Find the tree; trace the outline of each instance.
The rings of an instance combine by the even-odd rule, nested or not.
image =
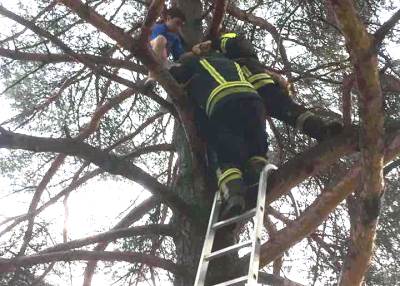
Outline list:
[[[0,14],[15,23],[14,28],[2,35],[0,48],[2,77],[6,87],[4,92],[19,113],[0,125],[0,138],[2,174],[11,177],[17,187],[9,192],[24,192],[32,198],[26,214],[3,220],[0,272],[8,272],[2,279],[9,285],[20,285],[24,275],[40,276],[44,273],[55,273],[66,276],[65,265],[80,266],[85,261],[83,285],[90,285],[96,268],[113,273],[116,281],[122,285],[147,280],[156,285],[157,276],[172,280],[175,285],[191,285],[196,271],[211,202],[216,185],[214,177],[205,166],[205,148],[194,125],[192,108],[182,89],[149,50],[147,39],[151,28],[165,5],[164,1],[57,0],[22,4],[15,8],[0,6]],[[300,267],[293,259],[303,259],[309,285],[360,285],[365,281],[369,285],[393,285],[400,280],[396,267],[398,260],[398,172],[400,147],[399,102],[400,85],[399,62],[391,45],[399,42],[398,24],[400,11],[391,1],[360,1],[340,0],[318,1],[177,1],[168,4],[181,7],[188,19],[184,32],[187,49],[210,33],[215,35],[221,26],[244,33],[252,40],[267,68],[288,80],[296,100],[304,104],[323,107],[323,115],[342,118],[346,128],[343,134],[318,144],[270,117],[272,159],[280,168],[271,178],[268,196],[268,216],[265,221],[267,230],[262,248],[261,263],[271,273],[269,277],[273,286],[291,282],[283,277],[290,267]],[[48,221],[43,216],[51,206],[62,199],[68,207],[68,198],[94,179],[136,182],[151,193],[151,197],[134,205],[120,221],[104,232],[80,239],[68,240],[68,228],[53,244]],[[227,257],[211,266],[213,272],[209,280],[232,276],[244,268],[245,258]],[[152,70],[161,86],[154,92],[144,92],[136,82],[148,71]],[[218,233],[216,248],[238,239],[233,232]],[[157,111],[160,105],[169,110],[167,114]],[[390,14],[389,19],[381,20],[384,11]],[[165,92],[171,96],[172,104],[165,100]],[[109,243],[114,250],[105,250]]]

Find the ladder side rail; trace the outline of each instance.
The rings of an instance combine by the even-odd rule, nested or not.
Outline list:
[[[249,262],[249,266],[248,279],[247,286],[257,285],[259,269],[260,250],[261,242],[261,236],[263,225],[265,209],[266,194],[267,190],[268,180],[268,176],[271,170],[277,169],[276,165],[267,164],[262,171],[260,175],[258,193],[255,218],[253,238],[253,244],[252,248]]]
[[[210,216],[209,224],[208,225],[204,243],[196,276],[194,286],[204,286],[209,262],[210,261],[204,259],[211,253],[215,235],[216,231],[212,226],[218,221],[218,217],[220,212],[221,202],[220,193],[218,190],[215,195]]]

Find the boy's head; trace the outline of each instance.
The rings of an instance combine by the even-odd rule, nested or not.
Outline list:
[[[167,9],[166,13],[167,19],[166,17],[166,22],[165,22],[167,26],[170,31],[175,33],[179,32],[179,31],[185,22],[186,20],[186,18],[182,11],[178,8],[174,8]]]

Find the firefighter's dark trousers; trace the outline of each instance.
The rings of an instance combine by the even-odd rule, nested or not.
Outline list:
[[[304,107],[294,102],[291,97],[284,92],[279,85],[275,84],[267,84],[257,90],[263,101],[266,109],[267,115],[282,121],[294,127],[296,126],[296,121],[299,115],[307,111]]]
[[[342,131],[343,127],[340,122],[334,120],[324,119],[307,110],[305,107],[294,102],[291,97],[287,95],[277,84],[267,84],[257,90],[264,103],[267,114],[268,115],[284,122],[301,131],[305,134],[320,141],[338,134]]]
[[[249,98],[251,99],[244,98],[231,100],[215,111],[210,119],[209,143],[217,156],[218,167],[222,169],[232,168],[236,168],[243,170],[248,159],[254,156],[258,156],[265,157],[268,150],[268,139],[266,131],[265,109],[261,99]]]

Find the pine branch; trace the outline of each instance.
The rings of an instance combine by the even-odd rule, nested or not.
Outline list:
[[[46,188],[51,179],[58,170],[63,163],[66,157],[67,156],[63,154],[59,154],[54,160],[46,173],[43,177],[41,181],[36,189],[30,204],[28,212],[29,219],[28,224],[27,230],[25,232],[23,240],[24,241],[17,255],[19,256],[24,254],[29,243],[32,237],[34,222],[35,216],[31,215],[35,212],[40,201],[41,196]]]
[[[49,53],[50,54],[22,52],[17,50],[4,49],[0,47],[0,56],[10,58],[15,60],[24,61],[30,61],[46,63],[76,62],[76,56],[78,55],[73,56],[69,54],[61,54]],[[131,61],[123,59],[110,58],[106,56],[97,56],[89,54],[84,54],[80,53],[79,56],[92,64],[108,66],[113,67],[122,68],[143,74],[147,72],[146,68]]]
[[[144,201],[139,205],[134,208],[122,219],[110,230],[116,230],[128,227],[136,221],[140,219],[143,215],[152,209],[161,202],[154,196]],[[83,286],[90,286],[95,269],[97,264],[97,260],[92,260],[87,263],[84,273],[84,277]],[[109,243],[105,242],[100,242],[94,249],[94,251],[104,251]]]
[[[90,179],[104,172],[102,169],[98,168],[86,174],[80,178],[73,182],[66,188],[53,197],[45,203],[38,208],[33,212],[21,215],[11,218],[5,220],[0,223],[0,226],[9,222],[13,220],[15,221],[10,225],[0,232],[0,237],[12,229],[19,224],[26,220],[30,219],[31,216],[36,216],[42,212],[50,206],[56,202],[62,197],[68,194],[80,186],[85,183]]]
[[[102,242],[108,243],[117,239],[122,238],[137,236],[146,236],[150,235],[165,236],[173,236],[176,234],[176,230],[171,226],[167,224],[153,224],[151,225],[145,225],[126,228],[113,229],[109,231],[83,238],[69,241],[68,242],[59,244],[41,251],[38,253],[41,254],[70,250],[76,248],[78,248],[92,244]]]
[[[285,72],[288,78],[291,83],[293,78],[291,72],[292,70],[291,65],[286,52],[281,36],[276,27],[264,19],[256,16],[252,14],[240,9],[232,4],[229,4],[227,8],[227,12],[234,17],[238,19],[243,21],[248,22],[269,32],[273,38],[277,45],[282,59],[283,64],[285,68]]]
[[[8,272],[12,269],[18,267],[27,267],[40,264],[43,264],[61,261],[65,262],[72,261],[84,260],[88,261],[93,260],[98,260],[114,262],[117,261],[124,261],[130,263],[143,263],[150,266],[164,269],[177,275],[186,275],[186,270],[182,267],[169,260],[141,253],[133,252],[103,251],[92,251],[75,250],[71,251],[64,251],[20,257],[12,259],[0,259],[0,273]]]
[[[175,151],[176,147],[172,144],[164,143],[163,144],[159,144],[142,147],[138,148],[131,152],[123,156],[123,158],[130,159],[138,157],[144,154],[146,154],[152,152],[161,152],[159,151],[167,152],[171,152]]]
[[[262,245],[260,259],[262,267],[273,261],[292,246],[312,233],[328,216],[337,206],[340,202],[344,200],[348,195],[352,193],[360,180],[361,170],[360,164],[351,169],[338,183],[336,186],[323,191],[315,201],[296,219],[290,223],[290,225],[278,231],[275,235],[273,240],[268,241]],[[385,161],[389,162],[395,158],[400,154],[400,130],[388,134],[386,146]]]
[[[373,45],[377,50],[379,47],[382,43],[384,39],[390,31],[392,29],[393,29],[400,19],[400,8],[391,18],[381,25],[381,26],[374,34],[374,43]]]
[[[51,152],[64,154],[79,157],[88,161],[98,166],[109,173],[116,175],[120,175],[130,180],[132,180],[143,186],[148,190],[161,199],[174,210],[192,219],[196,217],[192,213],[192,209],[175,194],[143,170],[130,162],[108,152],[101,150],[83,142],[79,142],[73,139],[60,139],[31,136],[10,132],[5,135],[0,135],[0,148],[21,149],[37,152]]]
[[[266,285],[274,285],[279,286],[277,285],[286,286],[304,286],[287,278],[281,277],[277,275],[268,274],[263,272],[261,272],[259,276],[259,281],[257,282],[260,282]]]
[[[206,37],[207,39],[211,39],[216,38],[219,36],[219,32],[225,15],[228,3],[228,1],[224,0],[215,0],[214,3],[215,3],[211,25],[207,36]]]
[[[353,153],[357,150],[358,140],[358,136],[357,129],[352,127],[345,130],[342,134],[331,139],[323,142],[305,151],[291,159],[280,167],[277,172],[271,175],[271,180],[269,183],[269,191],[266,199],[267,205],[279,198],[283,195],[288,193],[291,189],[309,177],[316,174],[335,162],[340,158],[346,155]]]

